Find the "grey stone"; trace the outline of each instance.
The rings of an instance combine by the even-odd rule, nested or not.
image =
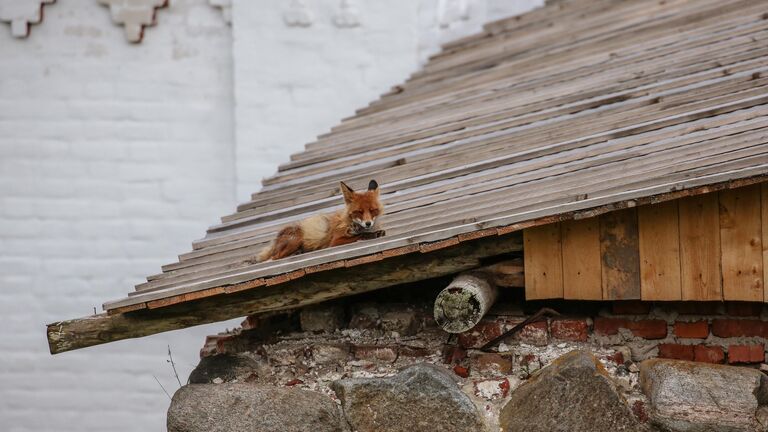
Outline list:
[[[307,307],[302,309],[299,315],[301,328],[305,331],[312,332],[331,332],[343,328],[345,320],[345,313],[344,308],[340,305],[332,305],[322,304],[320,305]]]
[[[239,376],[245,376],[259,369],[258,363],[253,359],[244,355],[221,354],[208,357],[203,357],[195,369],[190,374],[189,379],[189,383],[194,384],[199,384],[212,383],[214,379],[220,378],[224,381],[231,381],[235,379]]]
[[[398,375],[388,378],[365,378],[345,379],[333,382],[332,387],[341,401],[345,417],[354,431],[361,432],[383,431],[392,432],[417,432],[421,431],[462,432],[484,431],[484,426],[475,406],[466,394],[462,393],[453,377],[440,367],[427,364],[418,364],[401,371]]]
[[[262,386],[244,383],[216,384],[194,384],[185,386],[177,391],[168,410],[167,427],[168,432],[333,432],[347,432],[348,428],[336,403],[326,396],[319,393],[297,389]]]
[[[410,336],[415,334],[418,328],[418,325],[415,311],[408,309],[396,310],[386,312],[381,315],[381,326],[383,330],[397,333],[403,336]]]
[[[649,400],[649,412],[652,422],[664,430],[692,432],[733,432],[767,430],[760,420],[764,418],[762,407],[768,404],[768,388],[765,375],[755,369],[675,360],[651,359],[640,364],[640,381],[643,391]]]
[[[353,313],[349,325],[350,328],[372,330],[379,328],[380,320],[380,314],[378,308],[371,306],[366,306],[359,309]]]
[[[347,360],[349,355],[349,347],[342,345],[322,345],[318,344],[311,347],[312,359],[319,364],[341,364]]]
[[[501,411],[499,423],[504,432],[564,432],[579,431],[602,432],[635,431],[642,430],[623,397],[618,392],[616,386],[598,360],[590,353],[583,351],[573,351],[562,356],[551,364],[538,372],[512,394],[511,398]]]

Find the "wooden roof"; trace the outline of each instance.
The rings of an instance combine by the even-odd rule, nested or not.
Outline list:
[[[262,184],[264,188],[213,227],[174,263],[168,264],[126,297],[103,305],[112,314],[143,309],[154,309],[211,296],[275,286],[316,273],[389,259],[407,253],[427,253],[481,237],[502,235],[528,226],[597,213],[652,200],[662,200],[760,180],[768,173],[768,14],[763,2],[708,0],[577,0],[559,2],[520,16],[491,23],[480,33],[449,44],[412,77],[308,145]],[[380,182],[387,212],[382,221],[388,236],[266,263],[254,263],[253,257],[282,226],[314,213],[333,210],[341,204],[337,182],[342,179],[357,189],[365,186],[372,177]]]

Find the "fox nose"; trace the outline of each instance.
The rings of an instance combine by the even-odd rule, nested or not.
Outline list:
[[[364,224],[366,228],[367,228],[371,227],[373,223],[371,222],[373,221],[365,221]]]

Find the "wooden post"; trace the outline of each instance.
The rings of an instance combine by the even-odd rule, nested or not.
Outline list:
[[[434,307],[434,317],[438,325],[448,333],[460,333],[468,330],[475,326],[492,306],[497,297],[497,289],[486,277],[478,273],[466,273],[458,276],[444,289],[437,296]]]

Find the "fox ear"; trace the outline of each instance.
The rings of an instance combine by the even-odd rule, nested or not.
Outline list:
[[[369,182],[368,189],[370,191],[378,191],[379,184],[375,181],[377,180],[372,180]]]
[[[341,183],[340,181],[340,188],[344,198],[345,202],[348,203],[352,201],[354,196],[354,192],[352,188],[351,188],[342,181]]]

